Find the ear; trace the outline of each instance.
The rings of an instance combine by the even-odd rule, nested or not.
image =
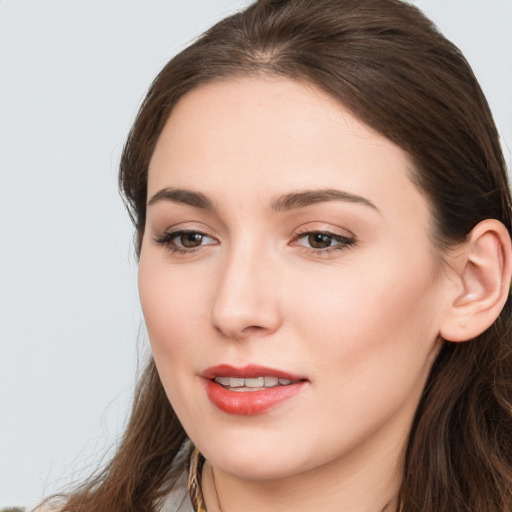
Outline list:
[[[455,342],[467,341],[479,335],[492,325],[501,311],[510,292],[512,269],[512,247],[510,235],[502,223],[493,219],[487,219],[476,225],[468,235],[462,251],[458,251],[451,263],[449,272],[453,274],[454,279],[448,293],[447,309],[441,323],[440,334],[445,340]]]

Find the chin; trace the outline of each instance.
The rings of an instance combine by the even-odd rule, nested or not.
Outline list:
[[[233,476],[246,480],[276,480],[292,476],[302,472],[304,468],[299,464],[294,464],[290,459],[286,459],[286,454],[264,458],[256,455],[248,459],[245,454],[240,457],[226,456],[225,455],[209,460],[212,465],[222,471]]]
[[[242,479],[251,480],[272,480],[284,478],[300,473],[307,469],[308,459],[311,465],[311,458],[305,453],[298,453],[297,448],[301,446],[301,442],[288,434],[272,432],[270,436],[268,432],[259,433],[255,432],[249,433],[241,430],[233,435],[218,435],[214,437],[210,434],[208,438],[198,439],[194,444],[208,461],[216,468],[223,472]]]

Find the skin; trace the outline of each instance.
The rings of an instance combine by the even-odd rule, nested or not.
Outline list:
[[[218,510],[211,474],[213,469],[223,512],[309,510],[356,512],[392,510],[401,480],[401,455],[426,378],[440,347],[439,332],[446,306],[447,273],[429,239],[431,218],[428,201],[410,179],[411,165],[404,151],[357,120],[344,107],[310,85],[285,79],[266,79],[259,77],[220,82],[197,88],[179,101],[162,132],[150,164],[147,219],[140,260],[139,284],[140,296],[154,357],[167,395],[190,438],[206,458],[203,488],[209,511]],[[300,394],[255,417],[226,414],[209,402],[200,373],[217,364],[243,365],[256,364],[303,376],[308,380]],[[276,198],[293,193],[318,189],[339,190],[365,200],[332,199],[290,208],[276,207]],[[163,197],[168,187],[204,194],[212,208]],[[176,230],[195,231],[197,247],[183,248],[183,237],[165,235]],[[312,248],[310,232],[332,233],[328,247]]]

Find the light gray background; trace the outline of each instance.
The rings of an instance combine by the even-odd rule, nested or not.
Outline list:
[[[126,419],[136,368],[137,340],[141,319],[135,282],[137,268],[131,245],[132,230],[117,192],[116,172],[123,141],[149,83],[168,58],[214,21],[249,2],[239,0],[0,0],[0,506],[17,505],[29,506],[93,468],[98,455],[115,441]],[[502,134],[507,162],[511,164],[512,122],[512,0],[410,0],[421,8],[463,49],[485,91]]]

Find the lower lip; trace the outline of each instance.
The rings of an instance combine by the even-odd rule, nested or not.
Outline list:
[[[294,397],[304,389],[306,382],[302,381],[286,386],[278,386],[252,391],[232,391],[211,380],[206,380],[206,389],[209,400],[219,409],[226,413],[235,415],[250,416],[261,414],[281,403]]]

